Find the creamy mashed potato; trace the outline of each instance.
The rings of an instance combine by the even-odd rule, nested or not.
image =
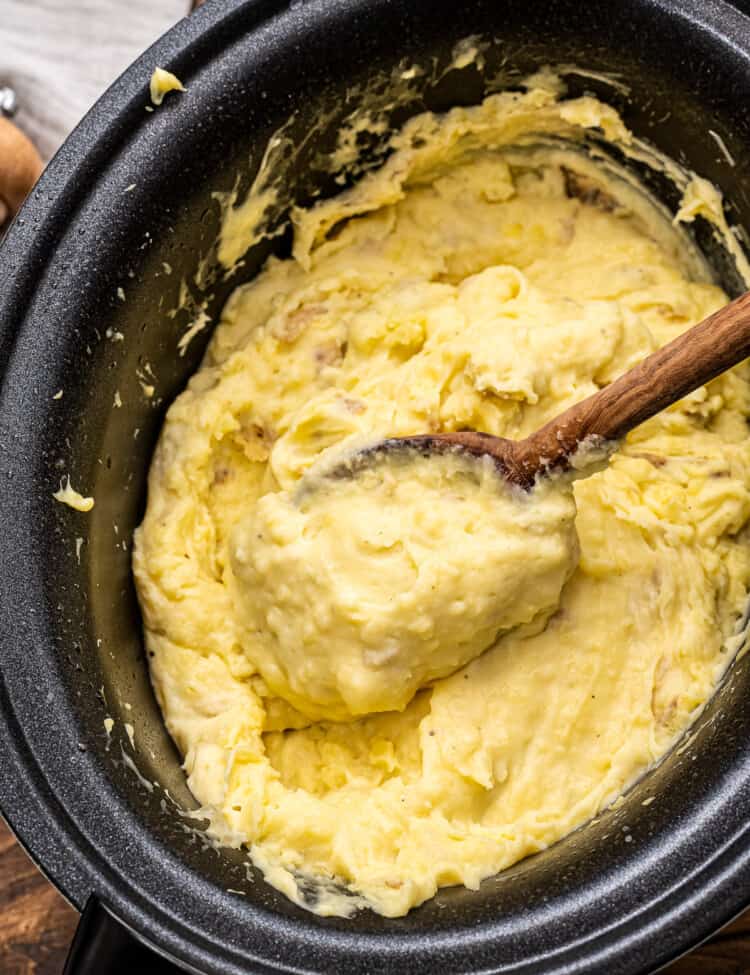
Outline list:
[[[500,632],[545,617],[557,609],[561,590],[576,565],[575,507],[570,479],[544,479],[531,494],[507,485],[491,459],[478,460],[455,453],[426,457],[410,450],[374,458],[364,470],[353,470],[346,454],[341,465],[350,476],[331,478],[324,468],[316,478],[310,471],[298,491],[267,492],[232,531],[229,544],[231,570],[228,579],[243,645],[271,691],[315,720],[343,720],[354,715],[403,709],[421,687],[456,671],[494,643]]]
[[[235,289],[202,366],[170,409],[151,469],[147,512],[136,537],[134,565],[156,692],[170,731],[182,751],[191,788],[224,843],[246,843],[269,881],[312,911],[345,914],[364,905],[389,916],[401,915],[449,883],[475,887],[484,878],[559,839],[611,801],[666,750],[703,704],[729,659],[725,645],[745,605],[750,575],[746,527],[750,509],[750,390],[746,365],[735,369],[632,432],[605,470],[574,484],[580,559],[552,615],[504,633],[473,662],[418,692],[402,709],[341,721],[336,695],[314,694],[320,709],[312,720],[278,694],[306,703],[265,664],[267,634],[254,605],[275,596],[254,590],[252,525],[293,524],[288,499],[309,467],[362,440],[468,427],[515,439],[526,435],[725,303],[681,231],[632,186],[556,139],[576,142],[590,129],[626,147],[630,136],[613,110],[590,98],[559,102],[551,86],[491,97],[480,106],[408,122],[385,165],[339,197],[295,215],[295,259],[270,261],[254,281]],[[292,538],[272,585],[294,582],[295,620],[311,622],[301,653],[350,652],[346,634],[321,615],[330,584],[302,577]],[[379,603],[372,625],[383,630],[404,624],[397,610]],[[412,585],[413,612],[446,613]],[[456,579],[453,601],[470,600],[475,578]],[[388,512],[377,510],[375,524],[391,530]],[[347,552],[335,555],[336,572],[345,573]],[[460,639],[468,622],[458,614],[453,624]],[[352,578],[362,570],[352,546]],[[333,642],[318,647],[316,630]]]

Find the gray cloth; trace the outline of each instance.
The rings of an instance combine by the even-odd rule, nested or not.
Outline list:
[[[136,57],[189,10],[189,0],[0,0],[0,85],[9,84],[16,92],[20,108],[14,120],[31,138],[46,162],[99,96]]]

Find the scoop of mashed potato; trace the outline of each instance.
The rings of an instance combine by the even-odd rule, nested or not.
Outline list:
[[[553,613],[576,561],[575,504],[570,482],[542,481],[530,494],[507,485],[490,459],[479,460],[452,453],[427,457],[411,451],[386,455],[348,477],[305,476],[301,489],[266,494],[234,528],[229,543],[232,591],[246,651],[270,689],[312,719],[339,719],[375,712],[404,709],[418,689],[457,670],[493,644],[501,632]]]

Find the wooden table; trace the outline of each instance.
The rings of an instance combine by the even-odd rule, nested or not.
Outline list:
[[[61,975],[67,949],[79,916],[36,869],[15,841],[7,828],[0,820],[0,975]],[[667,968],[668,975],[750,975],[750,910],[702,948]]]

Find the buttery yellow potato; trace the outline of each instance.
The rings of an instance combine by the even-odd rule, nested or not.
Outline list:
[[[489,97],[482,105],[412,120],[395,138],[388,162],[341,195],[295,214],[294,258],[270,260],[255,280],[234,290],[201,367],[170,409],[151,468],[147,511],[135,538],[134,565],[155,689],[168,727],[182,752],[190,786],[222,843],[250,845],[253,860],[280,891],[319,914],[348,914],[365,905],[387,916],[402,915],[447,884],[476,888],[482,879],[555,842],[613,800],[660,757],[701,708],[732,656],[727,646],[746,603],[750,576],[747,524],[750,511],[750,385],[744,364],[633,431],[603,471],[573,484],[580,557],[553,613],[499,635],[481,656],[390,710],[339,721],[338,698],[319,695],[312,719],[278,695],[306,704],[263,663],[265,636],[247,606],[274,596],[255,590],[253,524],[289,525],[287,502],[307,470],[366,440],[469,427],[512,438],[522,438],[727,302],[687,238],[634,184],[575,149],[591,129],[627,150],[632,139],[614,110],[590,98],[562,101],[551,86]],[[326,608],[313,584],[293,597],[309,600],[307,619],[320,623]],[[373,625],[399,626],[398,611],[378,608]],[[469,599],[475,578],[457,578],[452,599]],[[415,593],[428,618],[439,610]],[[301,572],[290,552],[290,579]],[[330,620],[325,638],[339,640]]]

